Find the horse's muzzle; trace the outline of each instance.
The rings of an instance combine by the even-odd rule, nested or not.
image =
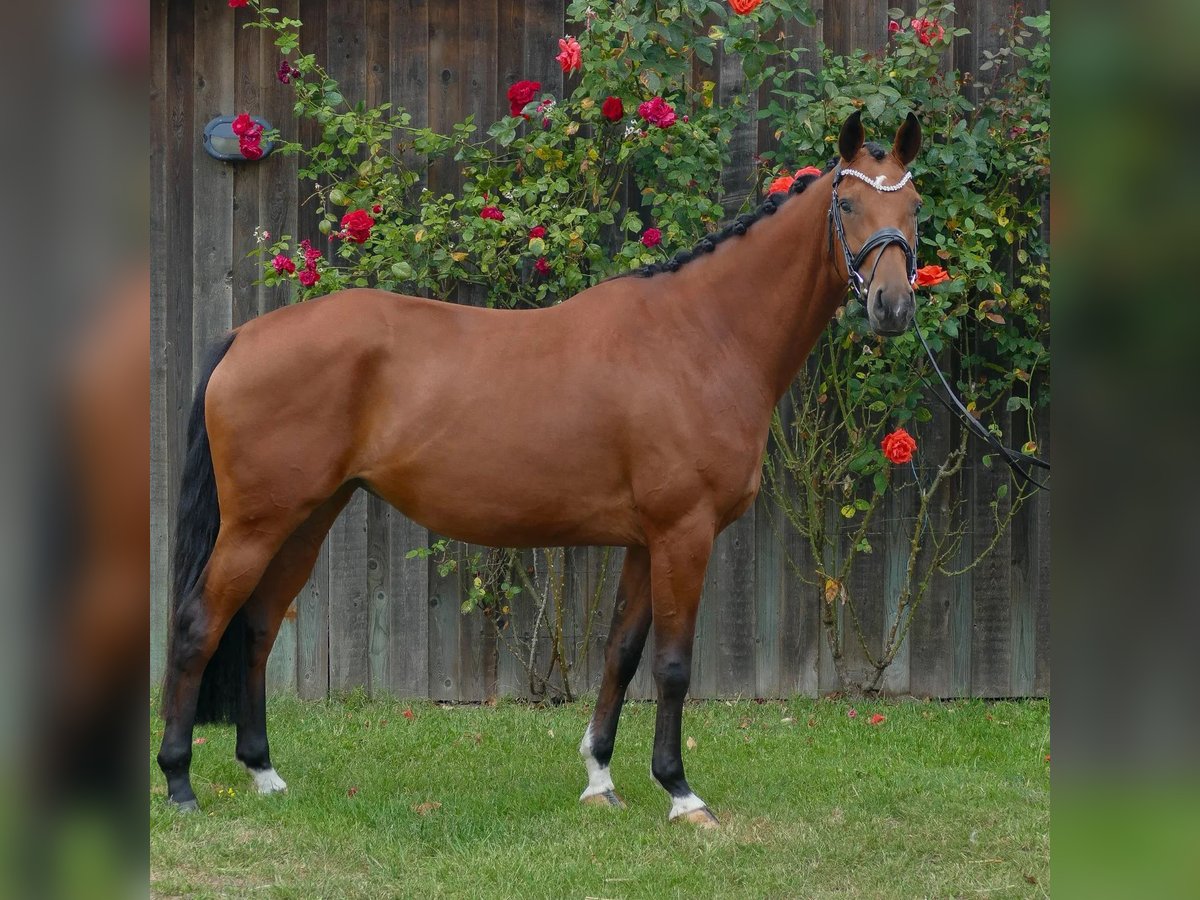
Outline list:
[[[915,309],[915,300],[912,288],[906,287],[898,291],[890,291],[881,287],[870,291],[870,299],[868,311],[868,318],[874,333],[884,336],[896,336],[902,334],[912,322]]]

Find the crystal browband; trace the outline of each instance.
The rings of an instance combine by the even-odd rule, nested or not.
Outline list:
[[[847,168],[839,170],[841,175],[853,176],[866,183],[878,191],[885,192],[894,192],[903,188],[912,178],[912,171],[907,171],[901,180],[891,186],[883,183],[885,176],[881,174],[873,178],[857,170]]]

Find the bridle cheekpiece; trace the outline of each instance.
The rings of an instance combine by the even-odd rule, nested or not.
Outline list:
[[[856,254],[852,254],[848,246],[840,209],[838,189],[843,178],[849,176],[859,179],[877,191],[889,193],[901,190],[912,180],[912,173],[907,170],[901,179],[893,184],[885,184],[883,173],[873,178],[855,169],[839,168],[834,175],[829,215],[830,225],[830,254],[833,255],[833,236],[837,235],[849,276],[849,286],[861,302],[865,302],[864,291],[871,280],[882,256],[881,251],[871,272],[871,279],[864,279],[859,270],[871,252],[878,248],[885,248],[893,244],[898,245],[905,256],[910,284],[915,282],[917,266],[916,253],[904,234],[898,228],[890,227],[881,229],[870,236]]]

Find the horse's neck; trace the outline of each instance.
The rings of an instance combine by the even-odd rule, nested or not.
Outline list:
[[[680,269],[680,274],[694,283],[681,293],[688,303],[701,304],[728,346],[744,358],[748,370],[762,378],[759,386],[773,406],[792,382],[847,290],[829,257],[826,215],[830,198],[828,185],[815,186],[787,200],[774,215],[765,216],[748,228],[745,235],[725,242],[714,253]]]

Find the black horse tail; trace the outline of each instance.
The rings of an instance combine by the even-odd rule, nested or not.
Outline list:
[[[186,654],[188,642],[195,641],[194,620],[203,614],[203,576],[217,538],[220,524],[220,512],[213,465],[205,418],[205,399],[210,377],[233,343],[236,333],[231,333],[209,349],[201,371],[188,422],[186,451],[179,494],[173,553],[173,581],[167,676],[169,685],[181,660],[176,654]],[[245,617],[239,611],[227,627],[202,676],[195,723],[236,721],[248,667]]]

